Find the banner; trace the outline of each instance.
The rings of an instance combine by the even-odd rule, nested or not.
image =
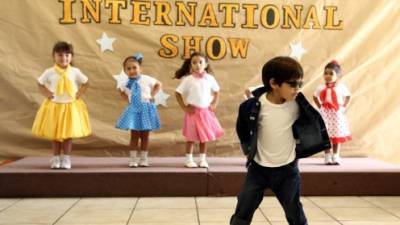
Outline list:
[[[93,133],[91,137],[74,140],[73,154],[89,156],[125,156],[130,134],[115,128],[115,124],[126,104],[119,95],[113,76],[121,73],[123,59],[137,52],[143,54],[143,73],[150,75],[162,82],[162,92],[157,98],[162,127],[159,131],[150,133],[150,156],[183,156],[185,152],[185,140],[182,134],[183,112],[175,99],[174,92],[181,80],[172,79],[175,72],[193,51],[203,51],[209,58],[216,79],[221,87],[217,116],[226,133],[220,140],[207,144],[210,156],[241,156],[235,129],[237,110],[247,88],[261,85],[261,69],[265,62],[273,57],[281,55],[295,57],[302,65],[305,71],[303,92],[311,103],[316,87],[323,83],[323,72],[325,64],[334,59],[342,65],[343,75],[339,82],[345,84],[352,93],[351,101],[346,111],[353,137],[352,141],[342,146],[342,156],[370,156],[400,163],[400,134],[397,130],[400,123],[400,101],[397,95],[400,82],[400,2],[396,0],[373,1],[313,0],[262,1],[258,0],[244,1],[203,0],[199,1],[90,0],[16,0],[0,2],[0,77],[1,81],[0,100],[2,107],[0,114],[0,158],[16,158],[35,155],[49,155],[51,151],[51,141],[35,138],[30,131],[36,113],[44,98],[37,88],[37,79],[45,69],[53,65],[52,48],[55,42],[61,40],[69,42],[74,46],[73,64],[89,77],[90,87],[83,98],[88,107]]]

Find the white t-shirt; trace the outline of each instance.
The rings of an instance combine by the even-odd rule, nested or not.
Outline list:
[[[296,155],[295,151],[296,145],[296,141],[293,135],[292,126],[299,115],[299,109],[298,104],[294,101],[288,101],[281,104],[275,104],[268,101],[264,93],[260,98],[261,108],[258,119],[258,123],[257,152],[254,159],[259,165],[267,167],[280,167],[288,164],[295,160]]]
[[[176,89],[176,91],[185,97],[188,104],[201,108],[205,108],[209,107],[213,99],[213,92],[219,92],[220,88],[216,80],[213,76],[209,74],[205,74],[203,78],[197,78],[191,75],[184,77],[181,83]]]
[[[72,97],[70,96],[65,92],[60,96],[55,95],[58,82],[60,75],[55,71],[54,67],[51,67],[45,70],[42,75],[38,78],[38,83],[39,83],[46,86],[50,91],[54,93],[54,97],[51,101],[58,103],[67,103],[71,102],[75,99],[75,95],[78,90],[78,87],[82,84],[86,83],[88,81],[88,77],[83,74],[79,69],[71,66],[71,69],[68,75],[68,79],[71,81],[73,89],[74,96]]]
[[[351,96],[351,94],[347,87],[343,84],[341,83],[337,83],[334,88],[335,92],[336,92],[338,104],[341,106],[343,105],[345,97],[350,96]],[[320,99],[320,94],[322,90],[326,88],[326,85],[324,84],[320,85],[319,85],[314,93],[314,96]]]
[[[147,102],[151,99],[151,92],[153,89],[158,80],[148,75],[146,75],[142,74],[138,82],[141,89],[141,95],[142,101]],[[131,94],[131,90],[125,87],[129,80],[128,78],[125,83],[124,82],[121,88],[121,91],[125,92],[128,96],[129,97],[129,101],[130,103]]]

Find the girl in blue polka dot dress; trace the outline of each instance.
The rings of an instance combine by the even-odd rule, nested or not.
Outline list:
[[[130,130],[131,135],[130,144],[130,154],[129,167],[136,167],[140,166],[145,167],[149,166],[148,159],[148,154],[149,132],[160,129],[160,120],[154,101],[155,96],[161,87],[161,83],[154,78],[141,73],[142,55],[137,53],[135,56],[130,56],[125,59],[123,63],[123,69],[129,79],[123,82],[120,88],[120,93],[123,99],[124,99],[129,103],[118,120],[116,126],[117,128],[125,130]],[[139,138],[140,140],[140,149],[139,146]]]

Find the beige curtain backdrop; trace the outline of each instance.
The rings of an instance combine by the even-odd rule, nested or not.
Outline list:
[[[172,79],[174,72],[182,63],[181,55],[183,47],[182,35],[203,35],[202,49],[210,36],[249,38],[247,58],[232,58],[229,48],[224,59],[211,62],[221,89],[217,115],[226,133],[224,137],[208,145],[210,156],[241,156],[235,130],[235,124],[238,107],[243,98],[245,88],[261,84],[260,71],[266,60],[278,55],[291,55],[290,44],[301,43],[306,51],[300,61],[304,68],[306,84],[302,91],[311,102],[312,93],[323,81],[322,77],[324,65],[333,58],[341,63],[344,75],[341,80],[352,92],[351,102],[346,112],[354,140],[343,145],[342,156],[368,156],[400,163],[400,102],[399,97],[400,77],[400,1],[396,0],[286,1],[230,1],[236,3],[252,3],[260,5],[254,16],[259,29],[242,29],[239,23],[245,20],[243,9],[234,16],[236,28],[158,26],[153,24],[145,26],[131,24],[132,12],[129,0],[126,9],[121,9],[121,24],[108,24],[111,13],[101,0],[101,22],[81,23],[82,13],[82,1],[73,2],[73,15],[77,20],[76,24],[59,24],[63,14],[63,3],[56,0],[0,0],[0,158],[13,159],[28,156],[51,155],[51,145],[49,141],[31,136],[31,127],[37,110],[44,99],[37,89],[36,80],[45,69],[53,65],[51,50],[56,41],[63,40],[73,43],[75,49],[74,64],[89,77],[90,86],[84,98],[89,110],[93,133],[90,137],[74,140],[73,154],[88,156],[126,156],[126,146],[129,141],[129,133],[115,128],[116,121],[125,106],[118,94],[113,76],[121,71],[121,64],[125,57],[136,52],[142,52],[144,56],[143,73],[152,75],[163,83],[163,91],[172,96],[167,101],[168,107],[159,107],[162,124],[162,130],[151,133],[150,150],[152,156],[183,156],[185,140],[181,134],[183,114],[174,97],[174,91],[180,81]],[[335,22],[343,21],[343,30],[305,29],[282,29],[282,15],[280,25],[274,29],[266,29],[259,24],[260,9],[267,4],[274,4],[282,12],[282,5],[303,5],[303,20],[311,4],[315,6],[322,27],[325,21],[324,5],[336,5]],[[179,57],[167,59],[159,56],[160,39],[163,34],[174,34],[178,36]],[[96,40],[100,38],[103,32],[116,39],[113,45],[114,51],[101,52]],[[211,2],[215,7],[219,24],[223,22],[223,14],[218,11],[218,3],[229,1],[197,1],[197,19],[201,15],[204,5]],[[148,16],[154,18],[154,0]],[[173,7],[176,1],[168,1]]]

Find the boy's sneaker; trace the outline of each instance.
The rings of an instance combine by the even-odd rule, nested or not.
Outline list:
[[[71,160],[69,156],[63,156],[61,162],[61,168],[64,169],[71,169]]]
[[[333,163],[332,159],[332,155],[330,154],[325,154],[324,157],[324,161],[326,165],[332,165]]]
[[[138,163],[138,158],[136,157],[130,157],[129,162],[129,167],[138,167],[139,166]]]
[[[60,157],[58,156],[53,156],[51,160],[51,163],[50,168],[53,169],[59,169],[61,166]]]
[[[148,167],[149,165],[147,156],[146,158],[140,158],[139,162],[139,166],[142,167]]]
[[[340,165],[341,163],[341,159],[339,155],[340,154],[333,154],[332,160],[332,164],[335,165]]]
[[[209,166],[206,160],[201,160],[199,164],[200,167],[203,168],[208,168]]]
[[[196,168],[199,166],[192,160],[188,160],[185,165],[185,167],[190,168]]]

